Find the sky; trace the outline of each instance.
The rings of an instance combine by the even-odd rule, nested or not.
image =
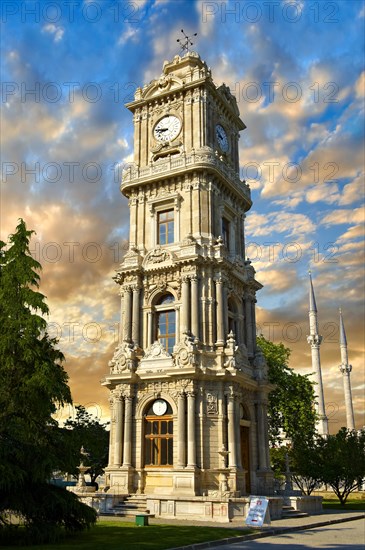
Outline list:
[[[1,110],[1,238],[5,241],[21,217],[36,232],[31,245],[33,255],[43,266],[41,287],[51,311],[47,320],[50,335],[59,338],[75,404],[82,404],[93,414],[108,420],[108,391],[100,386],[117,342],[119,307],[118,286],[111,280],[127,249],[128,205],[119,188],[122,169],[133,160],[132,115],[123,105],[132,100],[136,89],[161,75],[163,63],[180,53],[181,28],[194,37],[194,48],[211,69],[216,85],[227,84],[237,100],[242,120],[247,126],[240,137],[240,175],[251,187],[253,205],[246,219],[247,253],[264,288],[257,295],[258,332],[292,349],[290,366],[303,374],[312,373],[308,335],[308,269],[312,272],[322,337],[321,356],[325,402],[331,433],[346,424],[339,341],[339,306],[342,310],[347,335],[356,428],[364,425],[364,167],[364,34],[365,6],[363,0],[257,0],[225,1],[179,0],[9,1],[1,2]],[[59,412],[59,418],[74,414],[71,408]]]

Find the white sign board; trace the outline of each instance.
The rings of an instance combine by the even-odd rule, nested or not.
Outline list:
[[[245,521],[246,525],[249,525],[255,527],[262,527],[264,522],[270,524],[270,517],[268,505],[270,501],[264,497],[251,497],[249,510]]]

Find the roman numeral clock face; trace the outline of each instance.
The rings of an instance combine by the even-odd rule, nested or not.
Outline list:
[[[178,117],[171,115],[167,115],[160,119],[157,123],[154,128],[153,133],[155,138],[160,142],[167,142],[171,141],[175,139],[179,133],[181,129],[181,123]]]
[[[217,141],[220,148],[223,152],[227,152],[229,147],[228,142],[228,140],[226,132],[222,125],[218,124],[217,124],[215,128]]]

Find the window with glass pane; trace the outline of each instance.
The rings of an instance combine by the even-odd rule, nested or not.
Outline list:
[[[169,353],[172,353],[176,338],[176,332],[175,309],[170,311],[163,311],[158,313],[157,320],[157,338]]]
[[[173,422],[171,418],[172,417],[164,416],[160,418],[156,417],[147,416],[145,422],[145,466],[162,466],[166,467],[173,466]]]
[[[169,211],[159,212],[158,215],[158,244],[162,245],[174,243],[174,210],[167,210]]]
[[[230,232],[230,225],[229,221],[225,218],[222,218],[222,238],[225,245],[228,249],[229,251]]]

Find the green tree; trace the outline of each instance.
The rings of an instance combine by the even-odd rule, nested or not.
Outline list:
[[[89,413],[87,411],[84,406],[80,405],[75,407],[76,411],[76,418],[69,417],[63,426],[66,428],[66,434],[69,438],[73,449],[73,463],[70,468],[68,473],[77,475],[77,467],[80,462],[80,449],[82,445],[88,454],[86,462],[84,456],[84,463],[90,467],[85,473],[90,475],[92,483],[95,483],[97,477],[103,474],[108,461],[109,433],[106,428],[109,423],[101,423]]]
[[[296,441],[295,445],[291,448],[289,454],[292,479],[303,493],[304,494],[309,495],[321,485],[320,476],[320,464],[318,460],[317,443],[315,438],[307,440]]]
[[[45,296],[38,291],[40,278],[37,272],[42,266],[30,255],[29,244],[33,231],[28,231],[24,222],[20,220],[15,233],[10,236],[9,248],[0,240],[0,320],[2,329],[0,335],[0,533],[4,536],[8,510],[24,518],[25,532],[34,540],[51,540],[62,527],[70,531],[82,529],[91,525],[97,519],[94,510],[80,503],[74,494],[48,484],[53,470],[60,467],[68,450],[64,448],[61,431],[52,416],[57,407],[72,402],[67,375],[62,365],[63,355],[57,347],[57,341],[49,337],[46,331],[46,320],[42,317],[48,313]]]
[[[268,415],[269,419],[269,437],[271,446],[281,445],[283,437],[290,439],[295,446],[296,441],[312,440],[315,433],[316,414],[314,408],[315,395],[313,384],[306,375],[302,375],[293,371],[288,365],[290,354],[290,350],[281,343],[277,345],[267,340],[262,336],[258,336],[257,341],[263,352],[268,365],[268,373],[269,381],[276,387],[269,395]]]
[[[320,481],[325,484],[330,485],[340,501],[341,506],[345,506],[346,501],[350,493],[358,489],[365,477],[365,429],[357,431],[341,428],[339,432],[334,435],[330,435],[326,438],[319,438],[317,444],[317,450],[316,457],[320,470],[317,475]]]

